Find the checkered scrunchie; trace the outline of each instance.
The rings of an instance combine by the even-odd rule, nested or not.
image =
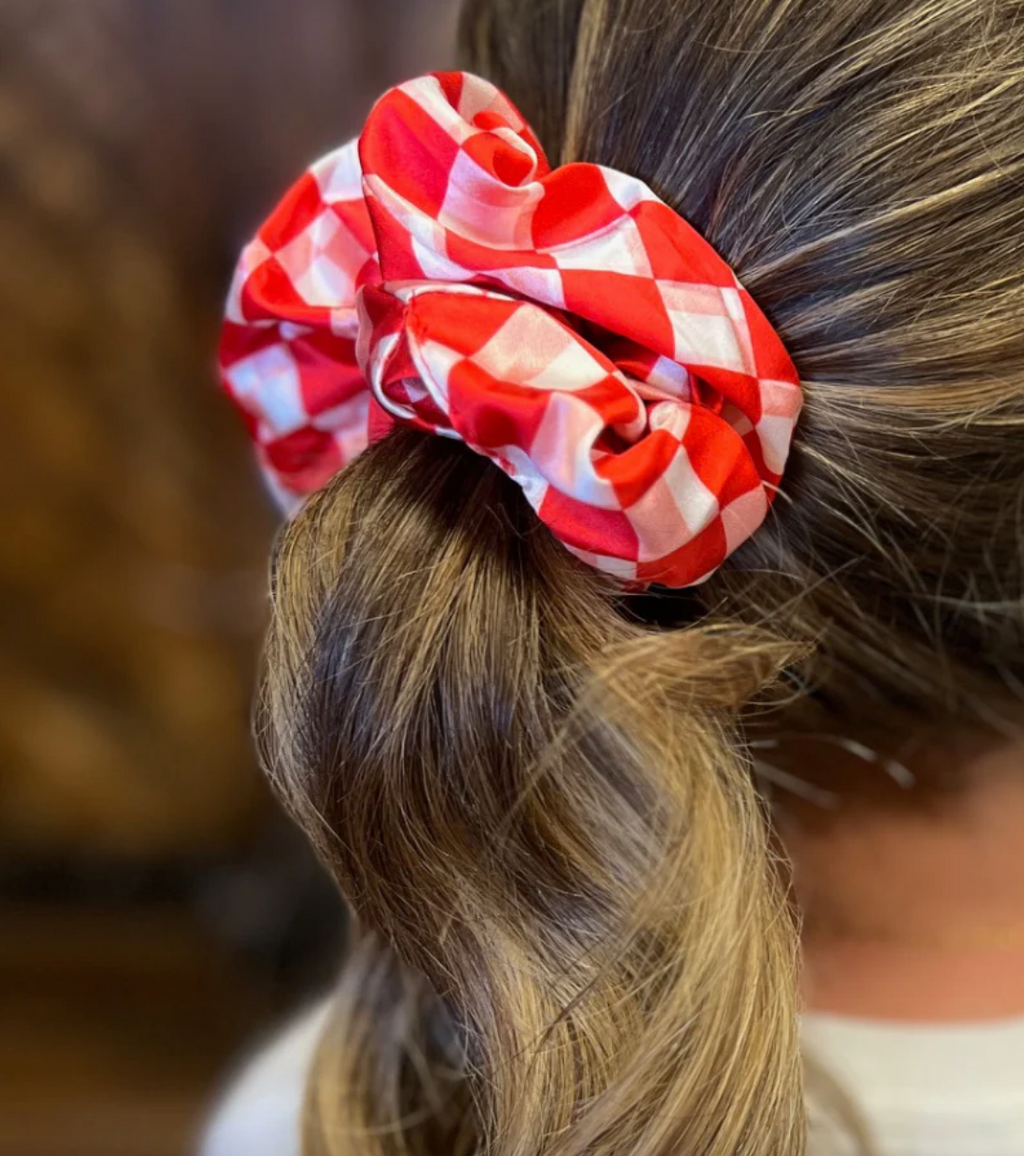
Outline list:
[[[597,164],[575,163],[551,170],[537,139],[509,100],[488,81],[455,71],[421,77],[388,91],[373,109],[359,138],[318,161],[290,190],[242,254],[229,297],[220,353],[223,383],[245,416],[270,483],[287,506],[321,485],[396,421],[461,440],[511,475],[550,530],[581,559],[633,587],[655,582],[678,588],[701,581],[762,523],[782,471],[802,399],[797,372],[774,329],[709,243],[637,179]]]

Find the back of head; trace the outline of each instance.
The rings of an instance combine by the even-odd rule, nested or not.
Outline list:
[[[1011,726],[1024,649],[1020,512],[1024,498],[1024,30],[1015,0],[469,0],[462,22],[464,63],[505,89],[537,132],[553,163],[587,159],[641,177],[725,256],[782,336],[803,378],[806,402],[780,495],[767,522],[704,585],[672,599],[622,596],[563,549],[496,466],[457,443],[402,429],[371,447],[309,502],[284,535],[277,555],[261,734],[271,775],[343,889],[359,928],[309,1097],[307,1152],[610,1156],[794,1156],[803,1149],[804,1111],[797,1029],[795,937],[742,738],[755,709],[760,727],[948,725],[995,729]],[[806,693],[781,697],[766,690],[781,669]]]

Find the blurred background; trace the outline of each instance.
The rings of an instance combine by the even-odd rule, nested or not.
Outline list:
[[[198,1128],[233,1064],[293,1008],[329,983],[344,938],[339,904],[300,839],[279,815],[254,762],[247,722],[265,606],[265,567],[276,518],[257,480],[241,429],[214,385],[212,362],[221,305],[236,254],[280,193],[313,158],[356,133],[373,97],[390,83],[452,62],[454,0],[0,0],[0,462],[5,500],[0,556],[0,1155],[8,1156],[162,1156],[193,1151]]]

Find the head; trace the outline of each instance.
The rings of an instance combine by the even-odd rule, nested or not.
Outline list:
[[[498,468],[456,442],[396,429],[321,489],[283,534],[275,564],[261,732],[270,774],[354,909],[357,945],[310,1092],[309,1152],[494,1152],[499,1154],[792,1155],[802,1150],[804,1099],[796,1025],[797,959],[793,921],[749,751],[750,734],[916,735],[938,727],[997,740],[1016,733],[1024,652],[1020,511],[1024,497],[1024,29],[1010,0],[722,0],[470,0],[462,17],[462,64],[504,88],[538,134],[553,164],[587,159],[641,177],[723,254],[781,335],[803,379],[805,405],[779,496],[766,523],[703,585],[675,595],[624,596],[565,551]]]

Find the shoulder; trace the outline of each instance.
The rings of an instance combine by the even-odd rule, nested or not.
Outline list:
[[[223,1094],[201,1141],[200,1156],[300,1156],[300,1120],[306,1079],[315,1051],[329,1014],[330,1001],[324,1000],[295,1016],[242,1069]]]

